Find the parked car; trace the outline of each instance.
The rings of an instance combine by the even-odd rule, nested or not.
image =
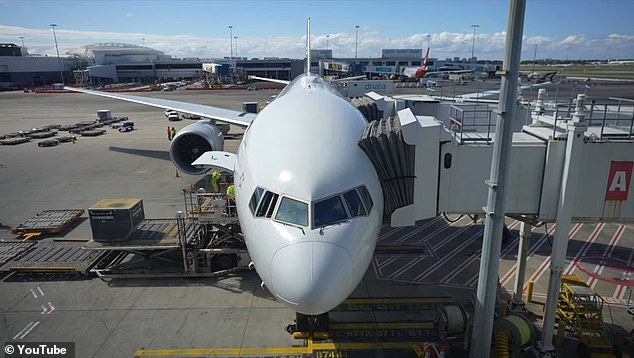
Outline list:
[[[134,128],[134,122],[130,121],[126,121],[121,123],[123,124],[118,128],[119,132],[125,132],[132,131]]]
[[[180,116],[179,116],[178,112],[172,112],[167,116],[169,121],[177,121],[181,120]]]

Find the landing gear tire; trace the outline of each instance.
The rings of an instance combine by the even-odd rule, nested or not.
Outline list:
[[[327,332],[329,329],[329,314],[327,313],[322,314],[318,315],[308,315],[297,313],[296,314],[295,324],[291,324],[287,325],[286,330],[288,333],[292,334],[296,332],[305,332],[309,333],[316,332]]]
[[[225,254],[221,254],[223,255],[219,255],[213,259],[213,263],[218,269],[219,270],[225,270],[230,269],[236,266],[235,258],[233,255]]]

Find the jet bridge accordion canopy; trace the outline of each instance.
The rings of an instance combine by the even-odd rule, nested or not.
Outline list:
[[[359,141],[359,145],[373,163],[382,185],[384,198],[384,215],[389,216],[398,208],[413,204],[414,200],[415,154],[415,149],[413,145],[408,145],[403,138],[399,118],[392,116],[388,118],[370,122],[365,129]]]

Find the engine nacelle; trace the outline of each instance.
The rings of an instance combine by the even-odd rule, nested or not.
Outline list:
[[[220,130],[212,124],[211,120],[202,120],[189,125],[179,131],[172,140],[169,151],[171,159],[177,169],[186,174],[191,175],[196,175],[203,174],[209,169],[203,168],[198,168],[191,165],[191,163],[204,153],[208,151],[223,151],[224,137]]]

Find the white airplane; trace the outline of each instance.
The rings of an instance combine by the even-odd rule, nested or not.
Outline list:
[[[298,313],[298,325],[333,309],[349,296],[364,276],[373,255],[383,216],[383,191],[374,167],[357,142],[367,123],[362,114],[325,81],[308,70],[294,80],[258,115],[214,107],[168,100],[71,88],[66,89],[168,109],[247,127],[237,154],[223,152],[223,135],[209,120],[203,120],[185,127],[175,135],[170,147],[170,158],[181,172],[192,175],[199,175],[209,170],[198,165],[223,165],[234,173],[236,202],[239,220],[248,250],[260,278],[274,296]],[[308,39],[310,39],[310,27],[308,22]],[[219,164],[219,160],[229,161],[225,164]]]
[[[401,69],[400,78],[405,79],[419,79],[425,77],[428,71],[428,57],[430,49],[428,46],[424,59],[422,67],[411,66],[403,67]]]

